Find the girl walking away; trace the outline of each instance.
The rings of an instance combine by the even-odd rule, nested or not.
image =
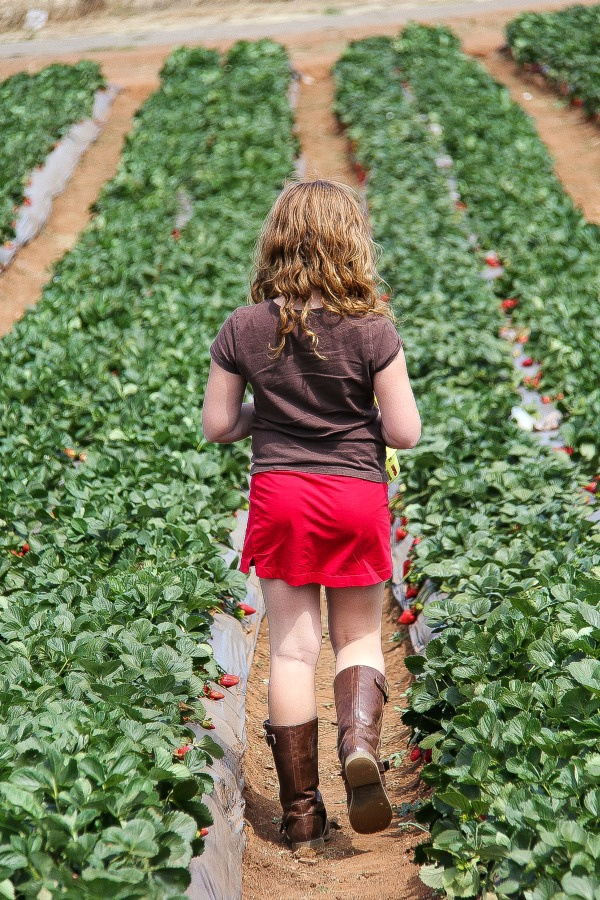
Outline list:
[[[375,833],[388,827],[393,816],[384,777],[390,763],[378,758],[383,709],[389,697],[381,640],[384,583],[392,574],[385,447],[412,448],[420,438],[421,423],[407,373],[403,349],[389,306],[379,298],[375,248],[362,202],[350,187],[333,181],[313,180],[287,183],[266,219],[258,244],[249,305],[236,309],[226,320],[211,347],[211,366],[203,408],[203,431],[208,442],[230,443],[252,436],[252,454],[249,519],[239,568],[246,574],[253,565],[261,583],[269,625],[270,674],[265,738],[273,753],[283,812],[280,830],[292,849],[321,846],[330,837],[329,822],[318,784],[318,722],[315,692],[315,671],[321,644],[320,586],[325,586],[329,634],[336,660],[333,687],[338,727],[338,754],[347,795],[349,822],[357,833]],[[253,402],[243,402],[247,384],[252,388]]]

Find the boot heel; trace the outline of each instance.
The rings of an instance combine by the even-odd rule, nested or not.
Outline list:
[[[384,786],[382,782],[377,760],[365,750],[358,749],[347,756],[345,763],[344,772],[350,792],[348,808],[348,814],[351,827],[358,833],[368,834],[375,833],[385,830],[390,824],[393,816],[393,812]]]

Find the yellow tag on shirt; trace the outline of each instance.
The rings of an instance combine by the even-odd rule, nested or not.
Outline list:
[[[400,468],[398,456],[396,450],[386,446],[386,470],[390,480],[394,480],[400,474]]]
[[[386,462],[385,460],[386,471],[390,479],[393,480],[399,475],[400,469],[399,460],[395,449],[386,446]],[[374,400],[376,406],[379,407],[376,396]]]

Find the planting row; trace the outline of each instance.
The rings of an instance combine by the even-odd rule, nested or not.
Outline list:
[[[191,855],[202,852],[201,826],[210,826],[210,815],[200,796],[213,788],[204,766],[220,749],[209,737],[211,680],[227,686],[206,642],[215,607],[243,616],[236,603],[244,593],[244,577],[227,567],[218,553],[246,485],[248,448],[206,446],[201,433],[201,402],[210,359],[209,346],[225,315],[244,300],[252,249],[262,221],[293,164],[296,148],[288,102],[289,68],[284,49],[268,41],[234,46],[224,58],[202,48],[172,52],[162,71],[162,85],[137,116],[117,175],[101,194],[92,223],[73,250],[58,265],[40,301],[0,344],[0,449],[4,465],[0,496],[0,638],[0,795],[0,896],[183,898]]]
[[[32,170],[42,163],[56,142],[78,121],[89,117],[92,111],[94,92],[105,85],[98,63],[82,61],[74,65],[53,64],[32,75],[24,72],[18,73],[0,83],[0,132],[2,139],[0,146],[0,244],[14,238],[15,208],[23,203],[25,185]]]
[[[591,114],[600,113],[600,61],[597,53],[600,42],[600,6],[587,6],[578,5],[551,13],[523,13],[509,23],[506,29],[507,41],[514,59],[531,71],[538,72],[556,84],[565,95],[570,96],[573,105],[584,107]]]
[[[413,593],[428,576],[450,595],[446,602],[427,606],[427,615],[438,631],[423,657],[408,657],[408,666],[416,676],[404,717],[427,760],[421,775],[436,791],[416,816],[430,827],[430,837],[417,851],[425,882],[453,897],[497,897],[542,900],[590,897],[600,884],[597,775],[600,756],[595,718],[600,710],[599,534],[585,518],[586,509],[568,456],[545,449],[511,422],[510,411],[517,398],[514,369],[508,346],[497,334],[505,316],[488,282],[484,281],[468,218],[455,204],[444,168],[447,161],[437,122],[426,119],[416,108],[398,70],[398,50],[391,39],[375,38],[351,44],[336,67],[336,108],[361,169],[367,174],[367,196],[376,240],[382,246],[381,270],[389,284],[425,429],[419,446],[401,457],[403,476],[397,507],[403,526],[416,536],[405,573]]]
[[[396,44],[397,62],[415,95],[417,106],[441,128],[443,142],[454,163],[454,171],[462,200],[468,209],[470,226],[479,238],[483,252],[495,251],[504,270],[494,282],[496,293],[511,309],[512,320],[521,328],[531,361],[542,367],[534,382],[544,396],[554,399],[567,420],[562,429],[565,445],[573,450],[573,458],[580,461],[586,482],[591,484],[600,468],[600,356],[596,351],[596,336],[600,327],[600,228],[586,222],[553,172],[552,159],[536,132],[533,121],[511,100],[508,91],[493,80],[478,63],[461,53],[457,38],[447,29],[410,26]]]

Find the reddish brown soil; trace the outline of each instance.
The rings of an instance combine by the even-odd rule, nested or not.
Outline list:
[[[106,53],[107,59],[102,61],[104,73],[108,80],[125,86],[114,102],[109,119],[98,139],[85,153],[64,192],[55,199],[50,218],[38,236],[18,253],[12,263],[0,277],[0,335],[6,333],[14,322],[20,318],[28,306],[36,304],[44,285],[50,277],[53,264],[74,244],[90,219],[89,207],[97,197],[103,184],[113,176],[117,168],[125,135],[130,130],[134,114],[150,93],[157,88],[161,58],[151,61],[137,60],[135,67],[126,59],[116,60]],[[10,60],[0,66],[0,78],[24,68],[22,60]],[[48,63],[37,60],[28,69],[33,71]]]
[[[412,862],[414,847],[424,839],[423,832],[405,825],[412,819],[406,815],[401,821],[396,814],[389,828],[380,834],[367,836],[354,833],[348,823],[345,794],[336,751],[337,727],[333,697],[334,658],[327,632],[325,601],[322,605],[323,643],[317,670],[317,706],[319,718],[320,788],[329,815],[337,820],[342,829],[332,831],[332,836],[323,851],[291,851],[280,842],[277,819],[281,816],[277,780],[271,753],[262,736],[262,723],[267,716],[267,683],[269,668],[268,624],[266,618],[262,622],[247,694],[246,717],[248,746],[245,759],[247,844],[244,858],[242,895],[245,900],[298,900],[328,896],[334,900],[400,900],[424,900],[433,896],[418,878],[418,867]],[[406,748],[408,730],[402,724],[398,707],[406,705],[403,696],[411,680],[404,664],[405,646],[390,640],[396,629],[397,607],[390,593],[383,619],[383,644],[387,678],[390,686],[390,698],[385,707],[381,749],[383,759]],[[386,785],[393,806],[414,802],[424,795],[424,786],[419,778],[419,765],[406,760],[386,773]]]

